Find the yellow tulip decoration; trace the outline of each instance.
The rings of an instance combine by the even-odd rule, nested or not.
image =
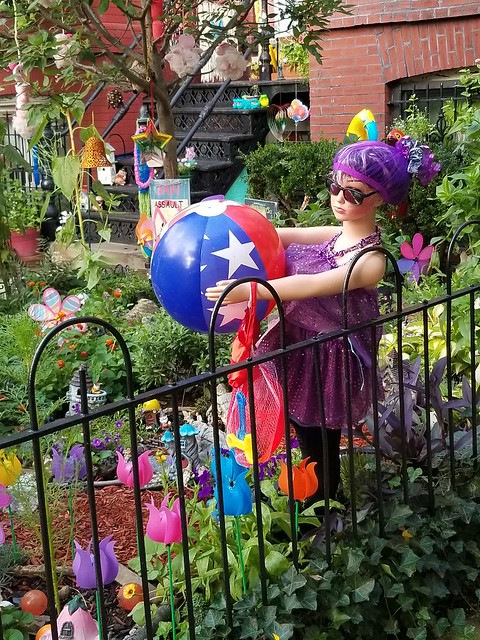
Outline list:
[[[21,474],[22,468],[20,461],[14,452],[6,455],[4,451],[0,449],[0,485],[6,488],[14,484]],[[14,528],[13,517],[10,502],[8,505],[8,510],[12,540],[12,547],[14,558],[18,558],[18,550]]]

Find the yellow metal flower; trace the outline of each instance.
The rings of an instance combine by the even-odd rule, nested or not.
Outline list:
[[[22,469],[21,464],[17,456],[13,453],[6,455],[3,450],[0,450],[0,484],[6,487],[12,485],[17,480],[21,473]]]

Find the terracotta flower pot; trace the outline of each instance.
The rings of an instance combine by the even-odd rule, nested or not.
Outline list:
[[[12,230],[10,237],[10,246],[16,254],[19,259],[26,260],[38,257],[39,251],[39,238],[40,234],[38,228],[27,228],[23,234]]]

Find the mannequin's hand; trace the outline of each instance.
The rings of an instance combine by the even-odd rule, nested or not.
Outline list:
[[[248,283],[243,283],[234,288],[223,301],[222,304],[233,304],[249,300],[250,294],[250,287]],[[215,286],[207,288],[205,294],[207,299],[211,301],[216,302],[219,298],[227,286],[233,282],[233,280],[223,280],[217,282]]]

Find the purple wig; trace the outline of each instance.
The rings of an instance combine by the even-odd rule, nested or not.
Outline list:
[[[407,171],[408,160],[399,148],[390,146],[378,141],[361,141],[340,148],[333,161],[333,170],[342,172],[368,185],[380,194],[385,203],[396,205],[400,203],[406,198],[411,183],[412,175]]]

